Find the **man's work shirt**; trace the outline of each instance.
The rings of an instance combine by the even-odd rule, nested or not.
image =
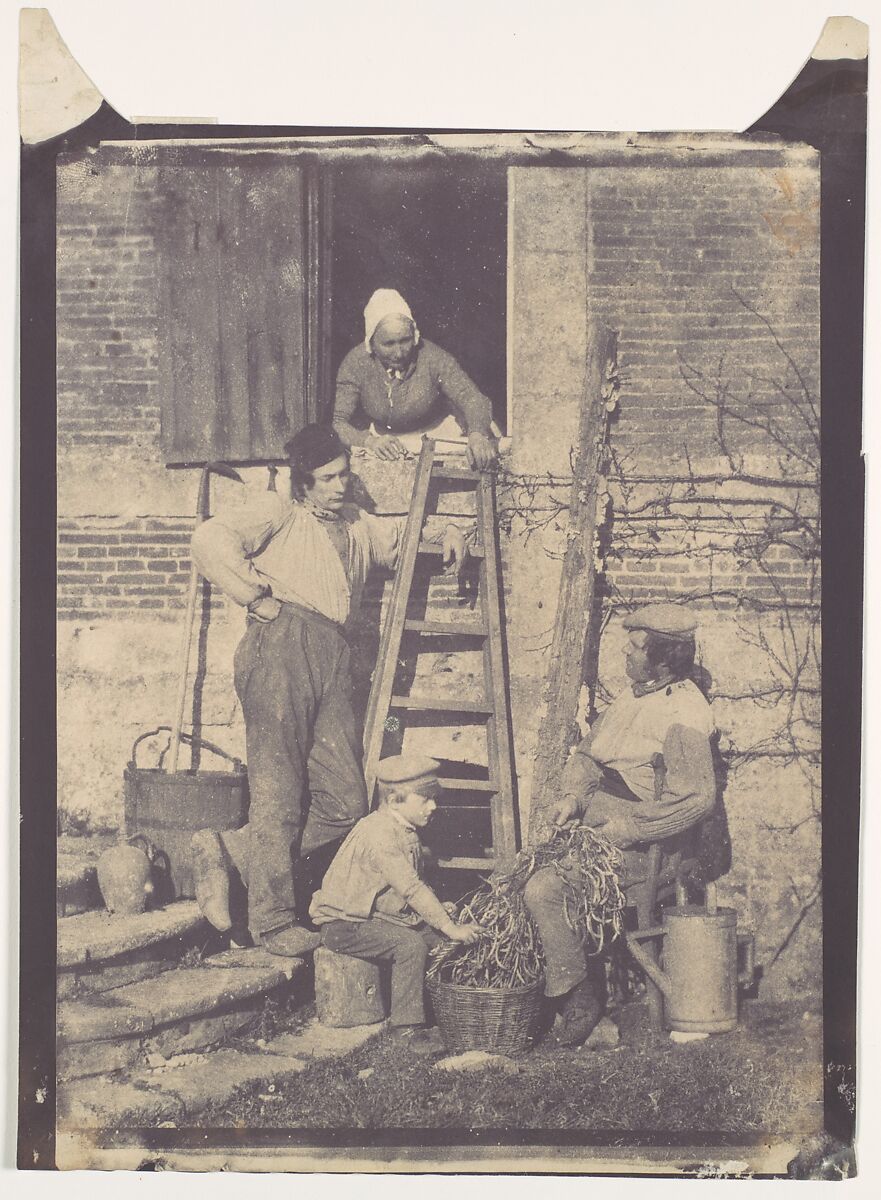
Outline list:
[[[315,924],[322,925],[335,920],[362,921],[372,917],[404,925],[416,925],[422,919],[437,928],[450,919],[432,890],[421,878],[422,856],[421,844],[416,830],[395,813],[392,805],[385,804],[360,820],[342,844],[324,878],[321,888],[313,897],[309,912]]]
[[[285,500],[275,492],[264,492],[196,527],[192,540],[193,561],[200,572],[234,601],[244,606],[258,599],[270,587],[273,598],[294,602],[343,626],[357,609],[368,572],[373,565],[394,569],[406,518],[378,517],[346,504],[338,520],[328,522],[318,518],[303,503]]]
[[[413,359],[400,378],[398,372],[387,371],[362,342],[348,353],[338,371],[333,418],[334,427],[346,445],[363,445],[366,438],[365,426],[372,420],[380,432],[405,432],[424,427],[433,418],[451,409],[466,433],[490,433],[492,414],[490,401],[476,386],[454,357],[430,341],[421,340],[415,349]]]
[[[584,812],[592,787],[602,786],[599,767],[616,771],[636,799],[622,804],[637,842],[663,840],[686,830],[711,812],[715,803],[716,785],[710,742],[714,729],[711,708],[692,680],[681,680],[637,696],[630,689],[617,698],[594,724],[588,736],[574,749],[562,774],[562,794],[577,798]],[[665,768],[663,792],[656,800],[653,757],[662,754]]]

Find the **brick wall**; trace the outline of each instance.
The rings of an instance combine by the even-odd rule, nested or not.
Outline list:
[[[521,810],[530,805],[531,770],[543,708],[536,681],[545,675],[566,533],[570,451],[576,436],[586,362],[586,313],[618,331],[619,407],[610,426],[609,527],[603,542],[605,570],[598,583],[609,619],[599,643],[598,706],[624,689],[622,610],[657,599],[691,600],[699,618],[699,661],[708,684],[728,776],[724,796],[733,845],[733,869],[721,882],[721,896],[756,933],[763,994],[817,993],[820,985],[819,707],[817,513],[819,468],[813,408],[819,389],[818,168],[812,151],[782,151],[778,167],[687,165],[515,170],[510,321],[513,449],[506,494],[514,591],[509,636]],[[723,445],[719,439],[719,398],[724,404]]]
[[[596,168],[583,172],[584,198],[588,227],[588,288],[593,309],[619,334],[619,363],[622,377],[621,416],[613,435],[620,446],[656,460],[659,443],[679,460],[687,444],[690,455],[719,452],[715,437],[715,411],[685,384],[683,370],[696,369],[713,382],[720,372],[729,389],[726,400],[732,411],[730,438],[738,449],[752,448],[762,455],[774,450],[764,432],[736,420],[740,415],[772,421],[799,443],[805,436],[805,428],[779,385],[795,388],[794,362],[815,396],[819,396],[818,320],[819,288],[819,174],[813,164],[774,168]]]
[[[718,609],[734,609],[745,605],[768,608],[814,609],[820,602],[819,566],[812,537],[801,529],[777,529],[770,508],[776,502],[800,507],[809,531],[817,526],[816,495],[805,496],[780,488],[769,494],[754,486],[736,507],[723,493],[697,501],[688,498],[688,488],[680,485],[678,498],[651,505],[647,512],[640,512],[646,503],[629,495],[625,501],[618,488],[612,487],[612,513],[605,576],[608,595],[627,607],[653,599],[683,600],[698,604],[710,602]],[[635,509],[637,517],[626,515]]]
[[[59,160],[57,198],[58,224],[57,277],[57,402],[59,439],[62,445],[94,447],[103,451],[126,446],[152,448],[158,443],[159,403],[157,392],[157,287],[153,228],[154,218],[156,169],[103,165],[78,159]]]
[[[611,422],[610,438],[615,460],[609,492],[613,515],[607,578],[610,595],[626,605],[655,597],[701,599],[712,590],[720,607],[738,603],[813,605],[820,601],[804,538],[792,530],[756,564],[747,550],[762,541],[774,503],[796,510],[815,525],[818,486],[819,310],[819,175],[812,151],[782,157],[776,167],[627,166],[518,169],[514,179],[513,403],[533,433],[535,414],[548,406],[561,411],[580,403],[587,310],[618,332],[619,407]],[[551,446],[533,437],[529,448],[515,447],[515,472],[567,474],[569,444],[564,437]],[[808,479],[813,488],[764,486],[762,477]],[[758,482],[719,483],[733,468]],[[546,487],[541,504],[561,490]]]
[[[739,561],[734,554],[716,553],[711,557],[688,558],[682,550],[689,538],[660,547],[658,557],[625,557],[613,550],[607,562],[606,575],[611,594],[617,596],[625,607],[656,600],[702,601],[712,594],[714,607],[722,610],[737,609],[745,598],[757,605],[808,608],[819,604],[819,579],[809,563],[792,551],[782,547],[773,547],[767,554],[766,570],[753,566],[746,570],[739,569]]]
[[[133,611],[149,611],[161,619],[173,619],[184,608],[190,563],[188,545],[194,521],[187,518],[142,518],[127,520],[111,517],[60,518],[58,524],[58,616],[60,620],[100,620]],[[810,562],[793,546],[772,546],[763,557],[767,571],[752,566],[745,572],[736,553],[718,550],[719,533],[709,547],[699,534],[684,532],[685,525],[695,520],[694,509],[682,504],[666,530],[663,521],[651,523],[652,536],[640,542],[638,529],[625,545],[613,544],[607,559],[606,577],[614,594],[630,603],[665,598],[701,599],[710,591],[718,608],[735,608],[743,595],[759,604],[774,605],[781,602],[797,607],[819,603],[819,582]],[[432,604],[454,608],[462,602],[454,582],[443,577],[432,588]],[[364,604],[379,604],[384,582],[377,576],[365,593]],[[212,595],[212,607],[222,609],[226,602],[219,592]]]
[[[123,522],[112,518],[59,518],[57,576],[58,620],[91,621],[134,613],[171,616],[185,608],[190,564],[188,546],[193,522],[145,518]],[[223,598],[217,593],[212,600],[212,607],[223,608]]]
[[[688,388],[683,372],[700,388],[727,385],[727,439],[752,462],[780,451],[762,432],[737,420],[740,413],[769,422],[797,441],[807,433],[780,389],[797,386],[793,366],[817,395],[817,178],[812,166],[787,164],[777,168],[619,167],[518,170],[515,215],[540,206],[544,220],[520,225],[516,288],[525,293],[531,350],[518,348],[514,397],[544,403],[569,402],[580,393],[580,358],[586,303],[619,333],[621,404],[611,435],[624,470],[681,471],[686,451],[691,465],[718,461],[717,411]],[[160,469],[157,380],[156,169],[75,158],[60,164],[58,180],[58,429],[61,448],[79,454],[76,469],[83,480],[98,463],[139,455]],[[664,595],[698,595],[730,576],[760,601],[772,599],[773,582],[739,572],[736,555],[726,560],[694,552],[680,537],[688,510],[680,501],[674,511],[638,517],[653,545],[651,561],[619,544],[610,558],[610,582],[619,595],[636,600],[660,588]],[[161,536],[148,543],[150,516],[182,517],[191,507],[144,499],[136,532],[145,548],[138,569],[119,571],[97,547],[83,541],[83,558],[106,558],[103,568],[69,565],[59,586],[65,620],[78,610],[93,619],[137,605],[171,615],[183,582],[167,563]],[[105,487],[61,514],[84,523],[66,536],[115,535],[100,524],[124,511]],[[794,602],[809,595],[807,569],[793,550],[778,570]],[[555,346],[552,361],[542,354],[542,346]],[[535,467],[548,461],[542,449]]]

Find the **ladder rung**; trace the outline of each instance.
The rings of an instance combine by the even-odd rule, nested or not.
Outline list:
[[[486,818],[490,816],[490,808],[485,804],[447,804],[439,803],[435,810],[429,828],[442,825],[459,824],[469,819]]]
[[[432,465],[432,477],[453,480],[468,480],[476,482],[480,480],[481,476],[479,472],[467,468],[459,467],[446,466],[442,463],[434,462]]]
[[[491,780],[440,777],[439,784],[445,790],[460,791],[478,791],[494,793],[498,791],[498,786],[496,782]]]
[[[496,860],[492,857],[484,858],[452,856],[454,857],[440,857],[436,860],[438,868],[459,869],[493,872]]]
[[[471,636],[483,638],[487,637],[487,631],[483,628],[472,623],[462,623],[435,621],[415,620],[407,619],[404,626],[406,631],[418,632],[426,634],[432,634],[456,636]]]
[[[442,555],[443,549],[442,545],[438,543],[428,542],[422,542],[419,543],[418,552],[424,555]],[[468,557],[479,559],[483,558],[484,554],[481,548],[468,546]]]
[[[463,700],[453,697],[419,697],[392,695],[389,707],[428,711],[474,713],[490,716],[494,713],[493,708],[484,701],[475,701]]]
[[[515,783],[508,725],[510,711],[504,666],[503,596],[501,586],[494,476],[471,470],[466,459],[442,453],[436,462],[434,440],[423,440],[391,601],[383,628],[365,722],[365,774],[372,793],[387,731],[409,728],[470,726],[486,730],[487,762],[445,765],[452,778],[440,780],[436,853],[443,867],[489,873],[516,853],[518,842]],[[449,612],[416,607],[408,614],[410,597],[422,595],[425,579],[438,575],[443,563],[443,543],[429,540],[425,528],[426,516],[440,517],[437,508],[449,508],[442,498],[455,494],[467,495],[476,517],[476,547],[468,552],[477,562],[481,608],[476,614],[458,606]],[[396,695],[396,676],[401,663],[402,638],[412,634],[404,656],[439,650],[429,637],[447,637],[440,649],[464,653],[482,650],[484,659],[483,689],[457,692],[422,677],[397,685],[403,692],[439,689],[435,695]],[[466,778],[473,769],[484,778]]]

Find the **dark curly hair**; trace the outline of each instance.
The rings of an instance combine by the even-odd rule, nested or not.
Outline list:
[[[305,469],[295,456],[289,459],[290,468],[291,494],[298,500],[304,500],[305,490],[314,486],[315,481],[314,472]],[[346,449],[345,454],[347,466],[350,466],[350,454]]]
[[[695,660],[695,643],[693,638],[685,639],[673,638],[650,631],[646,631],[645,649],[648,662],[653,670],[665,669],[671,673],[677,681],[690,678],[694,670]]]

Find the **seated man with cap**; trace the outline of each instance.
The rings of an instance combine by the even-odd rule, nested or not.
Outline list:
[[[416,1051],[435,1045],[425,1026],[424,991],[425,966],[429,950],[441,940],[438,934],[468,945],[480,936],[480,927],[474,923],[457,924],[430,887],[421,879],[422,853],[418,831],[430,822],[439,789],[436,760],[417,755],[400,755],[380,760],[378,771],[379,808],[358,822],[337,853],[310,907],[310,916],[321,929],[322,944],[333,951],[372,961],[391,963],[390,1037]]]
[[[406,300],[394,289],[377,289],[365,308],[365,340],[348,353],[338,371],[333,417],[333,424],[346,446],[364,446],[381,458],[392,460],[404,456],[405,448],[396,435],[418,430],[436,438],[457,439],[466,433],[469,463],[479,471],[488,468],[497,460],[498,446],[493,432],[491,404],[451,354],[421,337]]]
[[[275,953],[295,956],[316,947],[318,936],[298,923],[294,863],[335,846],[367,811],[360,731],[354,708],[347,625],[357,610],[368,572],[374,565],[394,569],[406,518],[376,517],[345,501],[350,473],[348,451],[332,429],[308,424],[287,443],[293,501],[267,490],[199,525],[192,538],[192,558],[202,574],[248,612],[248,623],[235,655],[235,685],[245,720],[250,807],[250,826],[222,837],[204,830],[193,837],[192,858],[197,897],[207,918],[219,929],[230,929],[228,855],[248,885],[248,922],[253,938]],[[444,558],[459,568],[467,555],[463,535],[455,526],[447,527],[443,545]]]
[[[689,677],[694,667],[696,620],[686,608],[670,603],[655,603],[630,614],[623,623],[629,634],[625,668],[632,685],[597,718],[587,736],[575,747],[562,774],[560,798],[549,815],[557,826],[575,820],[597,829],[625,853],[622,888],[643,878],[648,843],[663,841],[667,854],[682,849],[684,836],[715,808],[716,784],[710,740],[715,728],[709,704]],[[546,868],[531,876],[524,897],[538,928],[546,957],[546,995],[558,1002],[563,1019],[557,1042],[575,1046],[585,1040],[602,1015],[606,1004],[605,966],[601,958],[588,956],[564,917],[564,882],[552,868]]]

